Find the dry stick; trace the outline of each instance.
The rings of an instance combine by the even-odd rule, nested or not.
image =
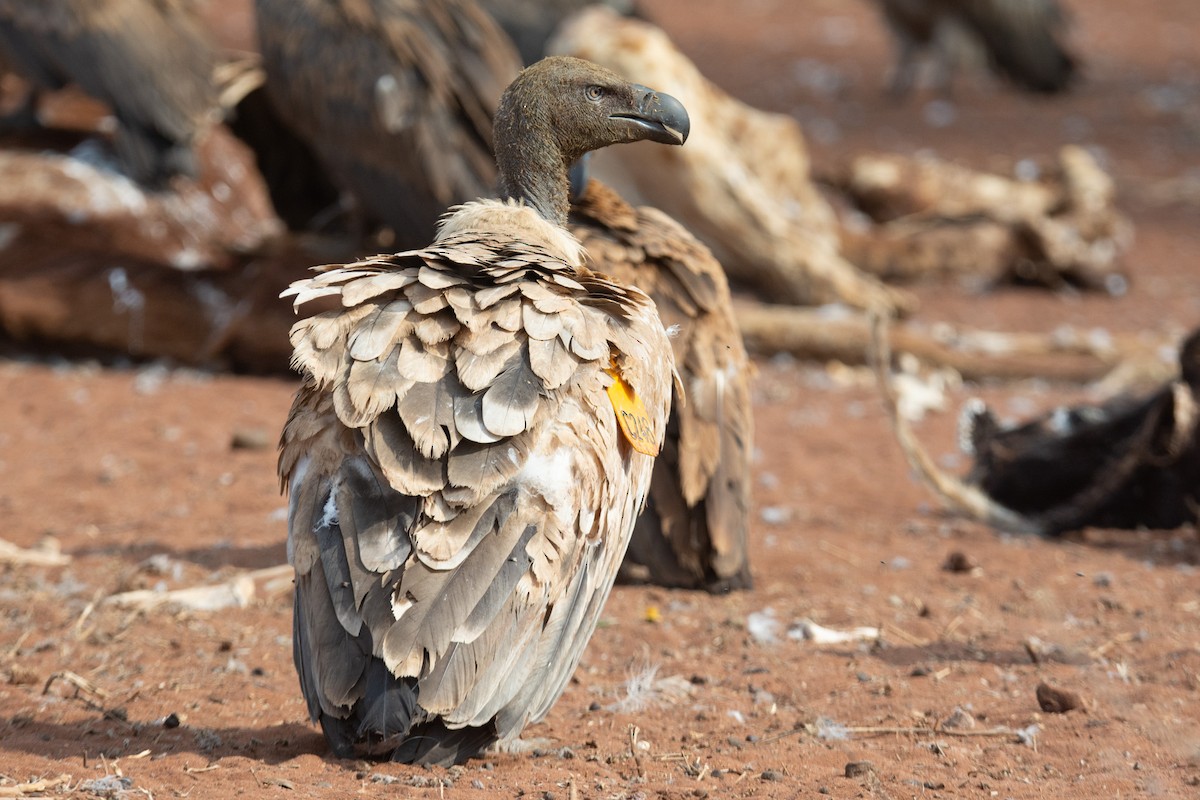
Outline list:
[[[851,566],[855,568],[861,568],[861,562],[849,551],[825,540],[819,540],[818,546],[821,550],[845,561]]]
[[[982,730],[933,728],[934,727],[898,727],[876,726],[839,726],[839,730],[849,734],[882,735],[886,734],[905,735],[916,735],[931,734],[964,737],[993,737],[1016,736],[1017,732],[1010,728],[994,728]],[[779,740],[797,734],[811,732],[814,726],[804,725],[784,732],[760,739],[758,743],[763,744]]]
[[[893,333],[896,349],[910,353],[926,363],[953,369],[968,381],[989,378],[1011,380],[1037,378],[1076,383],[1086,383],[1103,378],[1138,350],[1134,343],[1117,341],[1111,349],[1089,345],[1081,335],[1074,343],[1049,335],[962,331],[946,338],[908,328],[898,328]],[[735,312],[747,349],[764,355],[784,351],[820,361],[834,360],[853,365],[867,365],[872,337],[871,323],[867,317],[858,314],[834,320],[819,311],[788,306],[737,304]],[[949,344],[943,338],[958,340],[959,345]]]
[[[16,642],[8,649],[4,655],[2,660],[6,661],[15,659],[18,652],[26,640],[32,633],[32,629],[26,629],[18,638]]]
[[[638,726],[630,724],[628,729],[630,750],[639,778],[645,779],[645,773],[638,747],[638,739],[640,732]]]
[[[259,583],[265,583],[269,591],[272,582],[287,578],[289,585],[293,570],[288,563],[248,572],[241,572],[220,583],[190,587],[164,592],[149,590],[135,590],[109,595],[103,599],[102,603],[131,608],[138,612],[149,611],[165,606],[180,607],[186,610],[203,611],[213,611],[232,606],[245,606],[257,595]]]
[[[874,366],[879,389],[884,400],[894,434],[910,466],[949,507],[965,512],[972,518],[1001,529],[1023,533],[1042,533],[1040,527],[1033,521],[997,503],[979,489],[941,471],[922,447],[906,421],[898,411],[897,400],[891,384],[889,374],[891,359],[886,319],[879,315],[872,315],[870,356]]]
[[[109,694],[78,674],[71,671],[64,670],[51,674],[44,685],[42,695],[47,694],[52,684],[57,680],[61,680],[76,687],[77,695],[80,690],[96,696],[105,701],[109,699]],[[86,703],[101,711],[105,710],[103,705],[87,699],[83,698]]]
[[[910,645],[916,647],[926,647],[930,644],[929,640],[921,638],[909,633],[903,629],[890,623],[883,623],[880,629],[882,633],[893,635]]]
[[[104,596],[104,589],[98,589],[83,610],[72,627],[73,634],[78,638],[82,635],[82,629],[85,622],[91,615]]]
[[[39,566],[61,566],[71,563],[71,557],[53,549],[35,548],[31,549],[17,546],[6,540],[0,539],[0,564]]]
[[[220,768],[220,764],[213,763],[201,768],[194,768],[185,763],[183,768],[184,774],[193,775],[212,771]]]

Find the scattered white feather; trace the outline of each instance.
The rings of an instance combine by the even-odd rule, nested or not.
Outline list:
[[[659,669],[659,665],[647,663],[632,671],[628,678],[622,685],[626,695],[611,707],[614,711],[625,712],[633,712],[642,710],[651,704],[651,698],[656,677]]]
[[[627,680],[620,685],[625,694],[622,698],[607,707],[608,710],[620,713],[634,713],[653,707],[660,707],[679,703],[691,696],[695,688],[687,679],[677,675],[659,678],[658,674],[660,667],[656,664],[644,663],[627,671]]]
[[[87,780],[78,785],[78,789],[87,794],[102,797],[123,797],[129,795],[134,783],[131,777],[110,775],[99,778]]]
[[[946,391],[957,387],[961,384],[961,379],[950,370],[937,370],[923,376],[919,372],[919,362],[909,354],[905,354],[900,357],[900,370],[892,377],[892,384],[896,393],[898,413],[906,420],[913,422],[921,421],[927,411],[944,411],[947,404]]]
[[[850,739],[850,733],[846,726],[842,724],[821,716],[816,720],[815,729],[817,738],[828,741],[843,741]]]
[[[775,614],[772,608],[768,607],[760,611],[750,613],[747,618],[747,630],[754,641],[759,644],[772,644],[779,641],[778,635],[783,625],[775,618]]]
[[[339,519],[338,510],[336,502],[336,491],[330,491],[323,508],[322,518],[318,527],[323,528],[331,528],[339,524]]]
[[[1036,747],[1036,738],[1040,732],[1040,726],[1035,723],[1023,728],[1015,731],[1018,741],[1022,744],[1031,747]]]
[[[771,525],[782,525],[788,522],[792,516],[792,509],[785,506],[768,506],[760,509],[760,516],[764,523]]]
[[[145,295],[132,284],[126,271],[119,266],[109,270],[106,276],[112,296],[112,309],[114,314],[129,314],[129,341],[130,349],[135,352],[140,350],[142,345],[142,334],[144,321]]]

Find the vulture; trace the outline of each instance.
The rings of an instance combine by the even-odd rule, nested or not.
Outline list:
[[[431,244],[419,249],[326,268],[286,290],[298,306],[317,300],[323,308],[292,327],[293,364],[304,377],[281,436],[278,473],[289,496],[288,554],[295,571],[293,657],[308,708],[335,754],[427,764],[457,764],[495,743],[506,743],[543,716],[562,693],[597,622],[649,491],[654,459],[665,433],[674,371],[670,341],[647,295],[586,268],[584,247],[565,229],[569,207],[568,166],[596,147],[645,140],[679,146],[690,131],[687,112],[679,101],[576,58],[550,58],[523,70],[502,95],[494,125],[500,199],[471,201],[449,210]]]
[[[1087,527],[1168,529],[1197,522],[1200,500],[1200,328],[1188,335],[1179,347],[1179,375],[1143,396],[1119,395],[1101,404],[1057,408],[1044,416],[1018,425],[1001,425],[986,405],[976,399],[966,405],[959,424],[959,446],[975,460],[965,479],[944,473],[919,443],[897,408],[896,392],[887,373],[891,357],[883,317],[874,318],[872,334],[875,370],[897,439],[910,465],[948,507],[999,529],[1052,537]]]
[[[638,16],[635,0],[479,0],[481,7],[500,24],[516,46],[524,63],[531,64],[546,55],[546,44],[560,24],[573,13],[598,2],[628,16]]]
[[[966,482],[981,489],[992,501],[1023,516],[1044,533],[1051,535],[1084,527],[1169,529],[1196,522],[1200,501],[1200,413],[1200,329],[1187,337],[1179,349],[1180,377],[1141,397],[1119,396],[1101,404],[1059,408],[1040,418],[1012,426],[1001,426],[989,409],[978,401],[966,406],[960,425],[960,444],[975,460]]]
[[[448,205],[492,193],[496,176],[492,150],[492,113],[503,90],[522,67],[517,52],[501,28],[472,0],[255,0],[256,20],[268,94],[279,117],[312,148],[333,181],[355,204],[357,221],[363,226],[390,228],[396,248],[419,248],[431,239],[438,218]]]
[[[977,43],[995,72],[1021,89],[1046,94],[1061,92],[1068,87],[1076,73],[1077,63],[1062,42],[1065,15],[1057,0],[877,0],[885,20],[897,43],[897,58],[889,89],[896,96],[907,94],[913,87],[919,50],[934,49],[941,74],[938,79],[943,89],[949,87],[956,41]]]
[[[685,396],[673,398],[662,451],[656,459],[647,507],[638,521],[620,576],[627,581],[647,580],[668,587],[701,588],[714,592],[751,587],[747,548],[750,497],[749,460],[753,437],[749,382],[751,370],[733,312],[729,287],[722,268],[707,248],[667,215],[651,207],[631,207],[612,189],[580,170],[571,175],[579,187],[571,207],[570,230],[586,248],[593,266],[621,282],[637,286],[654,300],[662,322],[668,329]]]
[[[177,173],[195,177],[197,166],[193,147],[199,137],[220,118],[218,92],[212,75],[218,59],[199,22],[179,0],[0,0],[0,60],[29,83],[31,91],[21,116],[36,119],[37,94],[74,84],[112,109],[118,123],[112,141],[122,169],[134,180],[146,186],[158,186]]]

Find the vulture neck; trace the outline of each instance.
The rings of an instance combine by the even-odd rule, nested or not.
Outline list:
[[[563,154],[546,108],[539,104],[518,101],[502,103],[494,121],[496,157],[498,170],[498,189],[502,198],[522,201],[536,210],[543,219],[565,228],[570,207],[569,200],[568,165],[582,154]],[[513,113],[513,106],[524,113]]]

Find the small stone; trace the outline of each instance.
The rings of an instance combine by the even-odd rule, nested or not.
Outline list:
[[[764,781],[779,781],[783,780],[783,774],[774,770],[766,770],[761,775],[761,779]]]
[[[874,772],[873,762],[867,761],[848,762],[844,768],[845,777],[852,778],[864,777]]]
[[[179,716],[176,713],[172,712],[163,719],[163,727],[167,729],[174,729],[179,727],[181,723]]]
[[[1044,711],[1050,713],[1064,713],[1076,709],[1083,708],[1083,700],[1078,693],[1068,690],[1053,687],[1045,683],[1040,683],[1036,689],[1036,695],[1040,708]]]
[[[976,727],[976,720],[971,714],[960,707],[956,707],[950,715],[941,723],[941,727],[945,729],[957,730],[972,729]]]
[[[246,428],[233,431],[230,444],[231,449],[259,450],[268,448],[272,442],[272,435],[264,428]]]
[[[979,569],[978,563],[970,556],[960,551],[952,551],[946,558],[942,565],[942,570],[957,573],[969,573]]]

